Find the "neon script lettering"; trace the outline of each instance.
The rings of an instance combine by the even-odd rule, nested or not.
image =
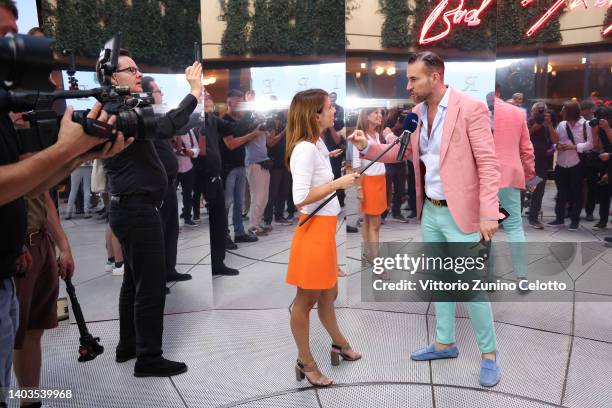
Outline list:
[[[469,10],[464,8],[464,0],[460,0],[459,4],[456,8],[446,11],[450,1],[448,0],[443,0],[434,8],[424,23],[420,33],[419,44],[423,45],[441,40],[450,34],[452,26],[464,23],[471,27],[478,26],[481,22],[480,15],[492,4],[492,0],[484,0],[479,8]],[[432,28],[441,18],[444,23],[445,27],[440,33],[434,35],[430,34]]]
[[[482,21],[480,17],[483,12],[492,4],[492,0],[483,0],[479,8],[466,10],[464,0],[460,0],[459,5],[455,8],[448,10],[449,6],[450,0],[442,0],[431,12],[421,28],[419,40],[419,44],[423,45],[439,41],[448,36],[451,32],[453,26],[464,23],[470,27],[478,26]],[[588,8],[589,6],[588,0],[557,0],[526,32],[526,37],[531,37],[536,34],[538,30],[556,14],[562,12],[566,5],[570,11],[579,7]],[[592,0],[594,8],[609,8],[612,4],[612,0]],[[439,22],[443,22],[443,27],[439,33],[431,33],[434,26]],[[534,3],[535,0],[521,0],[522,7],[527,7]],[[603,29],[603,36],[612,33],[612,25]]]

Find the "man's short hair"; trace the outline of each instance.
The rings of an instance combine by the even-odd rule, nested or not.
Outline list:
[[[429,68],[430,72],[433,71],[439,72],[443,77],[445,68],[444,60],[437,54],[433,52],[429,51],[424,51],[411,54],[408,59],[408,65],[421,61]]]
[[[595,106],[593,102],[589,100],[585,100],[580,103],[580,109],[583,110],[594,110],[595,108]]]
[[[141,78],[141,84],[144,92],[152,92],[151,83],[156,81],[155,80],[153,77],[149,76],[145,76]]]
[[[521,92],[517,92],[512,95],[512,99],[517,99],[519,97],[523,97],[524,99],[524,94]]]
[[[16,6],[16,3],[12,0],[0,0],[0,7],[5,8],[11,12],[14,15],[15,19],[18,19],[18,10]]]
[[[241,90],[237,89],[230,89],[227,95],[228,98],[237,97],[244,97],[244,93]]]

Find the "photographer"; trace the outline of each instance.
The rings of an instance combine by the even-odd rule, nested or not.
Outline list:
[[[542,205],[542,200],[544,195],[549,165],[550,160],[554,153],[554,148],[550,135],[556,132],[553,125],[552,118],[544,102],[537,102],[532,107],[530,117],[527,122],[529,130],[530,139],[534,148],[535,162],[535,171],[537,176],[543,179],[536,187],[532,194],[529,212],[529,225],[536,229],[542,229],[544,228],[538,219]]]
[[[225,200],[226,212],[229,220],[229,210],[233,205],[232,216],[232,222],[234,229],[234,242],[239,243],[248,243],[258,241],[257,237],[245,231],[242,216],[246,183],[245,155],[246,155],[245,145],[265,133],[258,128],[251,130],[252,124],[238,108],[240,103],[244,102],[244,94],[239,89],[233,89],[228,92],[227,101],[228,112],[221,119],[234,124],[233,136],[223,136],[223,143],[221,143],[221,155],[223,167],[223,179],[225,187]],[[238,248],[231,239],[228,232],[226,239],[226,249],[232,249]],[[258,229],[258,236],[262,234]]]
[[[108,142],[102,150],[95,153],[85,153],[106,140],[87,135],[79,124],[71,122],[72,108],[68,107],[61,122],[57,142],[50,147],[22,161],[19,160],[17,135],[10,118],[5,110],[0,111],[0,224],[3,229],[0,240],[0,406],[4,406],[4,391],[10,384],[12,353],[17,327],[17,301],[13,278],[16,273],[24,273],[31,267],[32,259],[25,246],[26,226],[26,214],[23,196],[35,197],[57,183],[85,160],[117,153],[132,141],[125,143],[122,134],[118,131],[116,142],[112,145]],[[16,22],[18,14],[14,1],[0,0],[0,37],[17,32]],[[116,119],[101,111],[101,105],[96,104],[87,116],[92,119],[97,119],[112,125]],[[6,90],[0,89],[1,97],[6,96]],[[11,109],[4,106],[1,109]],[[44,178],[39,175],[49,175]]]
[[[589,121],[592,131],[594,149],[586,160],[593,170],[592,178],[590,179],[589,194],[586,205],[587,214],[592,214],[596,203],[600,205],[599,211],[600,221],[591,228],[595,231],[606,230],[609,217],[610,205],[610,153],[612,153],[612,131],[610,127],[612,116],[610,109],[601,105],[595,112],[595,117]]]
[[[178,203],[176,192],[179,166],[174,147],[174,139],[155,139],[153,142],[156,151],[167,175],[168,186],[160,208],[165,245],[166,273],[166,282],[174,282],[190,280],[193,277],[187,273],[180,273],[176,271],[177,253],[178,238],[179,232]],[[142,78],[141,83],[144,91],[152,94],[156,105],[162,105],[162,93],[159,87],[152,77],[148,76]],[[168,294],[170,290],[166,287],[165,291]]]
[[[239,274],[238,270],[224,265],[226,245],[225,237],[227,232],[228,224],[226,212],[225,196],[221,174],[222,170],[222,163],[220,149],[221,137],[231,139],[234,126],[229,122],[219,118],[213,114],[214,103],[210,94],[204,90],[204,108],[202,120],[198,127],[189,130],[190,135],[194,135],[198,140],[199,155],[195,163],[196,181],[199,185],[199,190],[203,192],[206,198],[209,215],[209,228],[211,252],[211,269],[213,275],[219,275],[234,276]]]
[[[571,224],[567,231],[576,231],[579,226],[579,218],[582,207],[583,197],[583,189],[584,167],[581,162],[579,154],[589,151],[593,148],[592,136],[590,126],[580,115],[580,105],[574,101],[569,101],[564,104],[562,111],[565,120],[559,123],[555,132],[551,134],[551,141],[557,145],[557,160],[555,168],[555,180],[558,190],[558,194],[555,209],[556,219],[547,225],[556,226],[564,225],[566,206],[569,201],[573,203],[570,213]]]
[[[178,129],[187,123],[201,94],[202,70],[200,63],[196,62],[184,71],[192,91],[181,102],[178,108],[170,111],[155,121],[155,133],[138,139],[127,149],[104,163],[109,178],[111,195],[110,214],[110,224],[122,247],[125,257],[125,271],[119,299],[120,337],[116,352],[116,361],[120,363],[136,358],[134,373],[135,377],[170,376],[185,372],[188,368],[184,363],[166,360],[162,356],[163,313],[165,302],[166,265],[164,237],[159,209],[168,187],[168,178],[151,139],[169,139],[175,136]],[[131,93],[142,93],[142,76],[136,64],[127,51],[120,50],[117,67],[107,78],[113,86],[128,86]],[[106,104],[108,109],[114,111],[128,110],[123,101]]]

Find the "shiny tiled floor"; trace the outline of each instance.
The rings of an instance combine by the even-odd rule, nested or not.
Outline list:
[[[335,386],[320,390],[295,381],[293,368],[296,352],[289,327],[288,310],[295,291],[283,282],[293,226],[276,226],[270,235],[227,254],[227,264],[241,269],[239,277],[211,277],[207,220],[194,230],[181,227],[178,270],[193,274],[194,280],[174,284],[167,299],[163,350],[167,357],[187,362],[190,371],[174,378],[137,379],[132,376],[133,362],[114,363],[114,348],[118,340],[117,301],[121,279],[104,272],[104,225],[97,221],[74,219],[65,223],[77,262],[77,292],[92,334],[100,336],[107,351],[91,363],[77,363],[78,329],[67,321],[45,335],[42,389],[72,389],[73,399],[45,402],[50,407],[439,407],[540,407],[597,408],[612,407],[612,257],[612,252],[603,253],[586,266],[571,299],[549,302],[493,303],[503,378],[498,386],[490,390],[478,386],[479,354],[465,308],[457,309],[457,341],[461,351],[457,360],[419,363],[410,360],[409,352],[433,340],[434,327],[433,306],[427,303],[367,303],[361,301],[359,271],[360,234],[345,234],[344,222],[338,228],[339,259],[349,276],[339,279],[338,317],[342,327],[354,347],[364,352],[364,359],[332,368],[329,361],[329,339],[314,314],[311,323],[311,346],[321,369],[335,380]],[[600,243],[604,233],[592,233],[590,223],[584,222],[577,233],[550,229],[539,231],[525,227],[529,242],[578,241]],[[381,241],[419,240],[418,223],[402,224],[390,219],[382,228]],[[545,220],[552,216],[552,198],[555,186],[551,186],[546,195]],[[356,209],[350,203],[346,210],[349,224],[354,225]],[[497,239],[505,240],[502,231]]]

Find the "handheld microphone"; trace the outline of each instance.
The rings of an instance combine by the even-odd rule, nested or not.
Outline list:
[[[416,129],[418,126],[418,115],[413,112],[409,112],[404,120],[403,125],[403,132],[400,137],[401,138],[400,145],[397,157],[397,161],[402,161],[409,142],[410,136]]]

